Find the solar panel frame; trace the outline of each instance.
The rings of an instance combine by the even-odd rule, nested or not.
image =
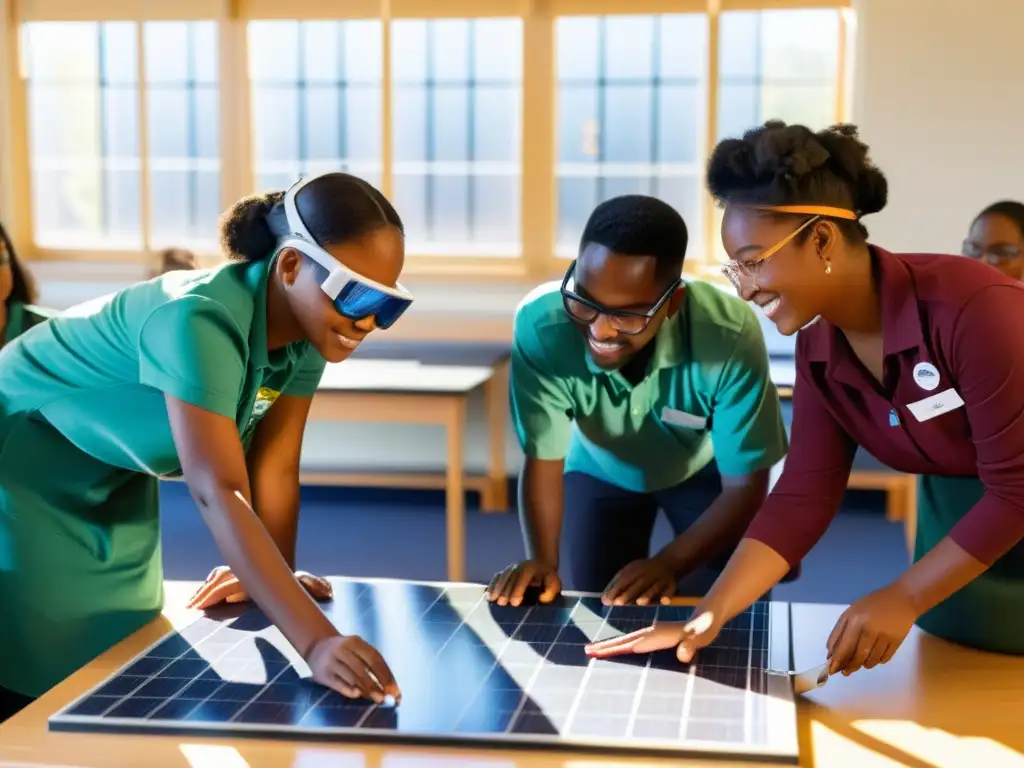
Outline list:
[[[606,734],[581,735],[572,733],[571,725],[584,701],[588,681],[595,673],[637,668],[642,658],[641,679],[652,669],[654,656],[634,656],[602,661],[588,660],[565,727],[555,729],[566,733],[508,733],[513,726],[534,717],[550,720],[550,713],[523,711],[542,688],[533,685],[560,664],[547,660],[552,648],[568,646],[557,642],[562,631],[586,616],[570,621],[580,606],[599,605],[599,593],[565,591],[562,600],[572,602],[571,612],[559,627],[544,656],[537,661],[530,681],[519,689],[518,709],[501,731],[412,731],[366,726],[368,719],[399,716],[379,713],[388,711],[362,702],[351,702],[323,688],[309,688],[321,695],[311,703],[303,718],[309,717],[330,696],[344,703],[323,710],[352,709],[363,713],[355,723],[341,726],[316,726],[253,722],[213,722],[107,716],[126,703],[144,702],[135,712],[146,718],[175,700],[192,701],[178,695],[205,680],[197,662],[191,675],[180,678],[162,674],[177,663],[187,668],[198,648],[223,629],[249,632],[234,625],[260,614],[253,605],[197,619],[189,625],[168,633],[137,654],[118,670],[56,712],[49,720],[50,730],[144,734],[206,735],[367,742],[390,742],[502,748],[552,749],[591,752],[684,756],[714,759],[741,759],[795,764],[798,759],[795,698],[790,676],[767,671],[792,669],[790,614],[788,603],[760,602],[751,609],[747,646],[718,647],[719,651],[746,652],[745,666],[726,663],[719,670],[739,670],[747,674],[742,691],[744,717],[693,718],[694,701],[703,706],[737,698],[731,695],[720,697],[714,688],[722,683],[701,674],[701,659],[710,656],[706,648],[687,670],[679,739],[659,739],[634,735],[644,699],[658,693],[646,690],[647,680],[636,686],[628,715],[630,724],[625,735],[617,739]],[[460,590],[481,596],[434,655],[435,661],[457,633],[467,628],[467,620],[479,606],[484,587],[475,584],[379,579],[336,578],[335,595],[340,595],[344,586],[362,588],[352,603],[358,603],[375,584],[438,590],[430,604],[414,621],[430,625],[430,611],[447,597]],[[552,622],[528,620],[543,616],[545,607],[504,608],[521,614],[519,621],[498,622],[506,636],[500,649],[481,637],[481,646],[493,654],[492,673],[516,665],[514,659],[504,657],[505,651],[538,642],[532,626],[552,629]],[[652,614],[674,621],[684,618],[686,607],[604,607],[598,635],[610,628],[615,634],[650,624]],[[257,695],[248,695],[232,717],[260,704],[259,698],[269,692],[283,674],[301,681],[304,677],[295,668],[307,669],[287,643],[282,650],[287,660],[273,676],[266,670],[267,683]],[[715,723],[733,725],[739,722],[744,730],[744,739],[702,740],[685,738],[685,730],[698,721],[712,731]],[[232,703],[229,687],[238,681],[215,674],[208,687],[218,684],[205,698],[203,703]],[[99,693],[133,676],[139,679],[121,685],[137,685],[124,693],[103,697]],[[621,713],[589,713],[587,723],[621,720]],[[764,649],[754,646],[758,610],[763,612]],[[108,705],[95,713],[80,713],[90,702]],[[468,704],[454,724],[458,725],[471,708]],[[164,664],[150,661],[159,650]],[[482,695],[487,678],[478,684],[477,695]],[[591,701],[622,701],[615,698],[595,697]],[[763,655],[762,664],[753,664],[755,654]],[[149,686],[152,697],[137,696]],[[188,680],[175,690],[173,680]],[[741,616],[722,632],[725,637]],[[244,639],[228,647],[223,658]],[[758,674],[758,684],[751,687],[754,673]],[[294,702],[262,702],[283,706]],[[748,730],[758,728],[756,741]],[[485,603],[490,614],[498,607]],[[615,628],[608,623],[613,616],[617,619]],[[469,607],[469,597],[458,606]],[[575,664],[563,668],[580,669]],[[166,694],[159,695],[162,684]],[[134,670],[143,674],[127,675]],[[168,656],[176,648],[177,656]]]

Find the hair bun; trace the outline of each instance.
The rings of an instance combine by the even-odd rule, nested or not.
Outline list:
[[[263,194],[243,197],[222,215],[220,225],[222,248],[230,259],[246,261],[255,261],[263,258],[273,251],[277,244],[277,239],[266,218],[276,205],[284,199],[285,191],[272,191]]]
[[[792,181],[811,173],[825,165],[830,157],[830,153],[819,141],[815,134],[804,125],[787,125],[781,121],[769,121],[761,128],[754,145],[754,151],[756,162],[764,176],[773,176]]]

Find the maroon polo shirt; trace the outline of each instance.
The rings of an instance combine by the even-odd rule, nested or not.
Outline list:
[[[804,557],[824,533],[840,506],[858,444],[891,469],[912,474],[979,477],[986,490],[982,498],[949,533],[965,551],[989,566],[1024,537],[1024,319],[1024,285],[975,260],[947,255],[893,254],[871,246],[878,269],[883,320],[884,382],[880,386],[854,355],[844,336],[824,319],[798,332],[790,449],[780,478],[745,535],[763,542],[794,565]],[[908,406],[953,388],[965,404],[921,422]],[[895,410],[899,425],[891,426],[891,410]]]

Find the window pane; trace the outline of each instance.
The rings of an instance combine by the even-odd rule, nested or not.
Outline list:
[[[397,20],[393,22],[394,122],[394,201],[406,224],[409,251],[414,253],[518,255],[520,248],[520,170],[522,50],[522,27],[520,19]]]
[[[813,129],[820,129],[836,122],[836,84],[838,60],[839,11],[832,9],[809,9],[805,10],[733,11],[722,13],[720,25],[720,81],[718,127],[718,139],[735,136],[770,119],[806,124]]]
[[[286,188],[303,175],[333,170],[345,170],[379,186],[381,166],[381,111],[382,41],[379,21],[287,21],[255,21],[248,24],[252,97],[255,177],[259,189]]]
[[[702,14],[560,17],[556,29],[558,94],[558,252],[569,257],[577,252],[581,230],[595,205],[617,195],[639,193],[660,197],[676,206],[685,219],[690,233],[690,253],[702,253],[701,227],[702,139],[705,122],[707,18]]]
[[[149,22],[144,25],[147,91],[147,130],[150,176],[150,244],[152,248],[180,247],[204,251],[216,250],[217,218],[221,208],[219,196],[220,162],[219,100],[216,22]]]
[[[35,241],[43,247],[74,248],[141,248],[139,129],[136,25],[128,22],[41,22],[25,24],[26,60],[28,64],[28,97]]]

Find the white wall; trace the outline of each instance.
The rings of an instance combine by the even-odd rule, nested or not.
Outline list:
[[[890,203],[886,210],[865,220],[874,243],[895,251],[957,252],[973,217],[989,203],[1006,196],[1024,201],[1024,59],[1020,56],[1024,34],[1024,0],[860,0],[856,3],[857,31],[853,118],[890,183]]]

